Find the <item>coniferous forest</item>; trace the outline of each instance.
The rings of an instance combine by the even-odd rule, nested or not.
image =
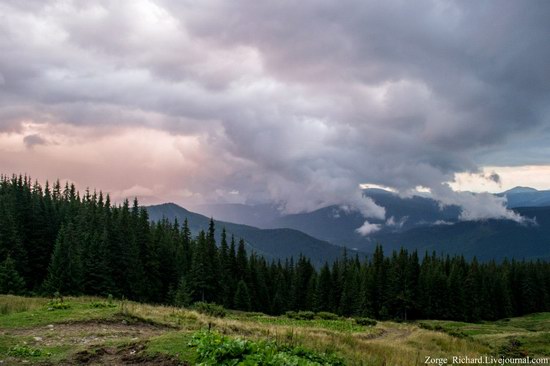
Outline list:
[[[58,292],[63,295],[106,295],[145,302],[186,306],[197,301],[214,302],[233,309],[278,314],[291,310],[329,311],[346,316],[365,316],[381,319],[415,319],[426,318],[474,321],[496,319],[550,310],[550,264],[546,262],[509,261],[480,263],[474,260],[467,262],[463,257],[401,251],[385,255],[380,245],[368,260],[344,256],[338,261],[315,268],[305,256],[274,263],[246,251],[243,239],[227,237],[223,228],[216,228],[212,219],[209,229],[193,237],[186,222],[150,222],[146,209],[139,206],[137,200],[113,206],[108,195],[87,191],[80,195],[73,185],[55,183],[42,186],[24,175],[0,178],[0,293],[48,295]],[[215,230],[222,230],[221,243],[215,243]]]

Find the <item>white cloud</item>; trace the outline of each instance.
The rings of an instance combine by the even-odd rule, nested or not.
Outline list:
[[[525,222],[524,218],[515,212],[506,208],[506,199],[489,193],[454,192],[447,184],[443,184],[436,188],[432,189],[432,196],[443,205],[458,205],[462,210],[459,219],[465,221],[480,220],[484,220],[493,218],[498,219],[506,219],[518,222]]]
[[[368,221],[365,221],[362,226],[356,229],[356,232],[363,236],[367,236],[380,230],[382,225],[369,223]]]

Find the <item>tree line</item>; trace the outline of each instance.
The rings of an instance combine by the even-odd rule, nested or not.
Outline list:
[[[344,254],[339,260],[316,269],[306,257],[269,262],[253,253],[246,253],[244,240],[227,236],[223,227],[220,242],[216,242],[214,220],[210,221],[209,228],[193,236],[187,222],[150,221],[146,209],[126,200],[121,205],[112,205],[109,196],[87,190],[81,195],[74,186],[46,183],[44,187],[25,176],[1,176],[0,181],[0,293],[50,295],[56,292],[65,295],[81,294],[122,297],[137,301],[187,306],[197,301],[214,302],[233,309],[278,314],[291,310],[327,311],[346,316],[366,316],[379,319],[411,319],[428,318],[472,321],[497,319],[550,310],[550,263],[542,261],[512,261],[479,263],[476,259],[468,262],[461,256],[441,256],[425,253],[420,260],[418,253],[402,249],[385,256],[381,246],[377,246],[372,256],[364,260]]]

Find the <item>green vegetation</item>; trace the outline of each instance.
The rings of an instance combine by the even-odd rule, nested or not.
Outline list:
[[[336,320],[340,318],[338,315],[330,312],[326,312],[322,311],[323,312],[317,312],[316,314],[316,318],[326,320]]]
[[[24,358],[29,357],[37,357],[41,356],[43,352],[39,349],[35,348],[32,348],[26,345],[17,345],[12,347],[7,351],[8,356],[20,357]]]
[[[285,315],[289,318],[291,319],[304,320],[313,320],[315,317],[315,313],[311,311],[297,311],[299,312],[291,311],[287,311]]]
[[[64,301],[63,296],[62,298],[58,292],[56,292],[53,299],[49,302],[48,303],[48,310],[61,310],[68,309],[71,307],[70,303]]]
[[[474,340],[483,344],[490,345],[498,349],[500,354],[507,354],[524,352],[530,355],[545,356],[550,356],[550,313],[536,313],[525,316],[513,318],[508,318],[492,322],[487,322],[471,323],[447,321],[438,321],[434,320],[418,322],[422,328],[446,333],[452,336],[466,338]]]
[[[359,325],[351,318],[341,318],[333,320],[326,320],[317,318],[308,320],[300,319],[294,319],[283,316],[269,316],[262,314],[258,315],[244,316],[240,314],[230,317],[242,321],[249,321],[253,323],[259,323],[269,325],[283,326],[293,328],[311,328],[333,330],[344,333],[360,332],[365,333],[372,333],[363,326]],[[376,333],[375,330],[372,334]]]
[[[299,366],[333,365],[335,366],[344,365],[344,362],[339,357],[329,354],[314,352],[301,347],[280,346],[273,342],[244,340],[240,338],[233,338],[221,335],[217,332],[210,332],[205,331],[196,333],[189,344],[197,349],[198,359],[203,365],[255,365],[278,366],[294,365]]]
[[[150,222],[147,211],[135,201],[131,207],[128,201],[118,206],[112,206],[108,195],[87,191],[82,196],[73,186],[47,183],[44,188],[27,177],[17,176],[10,177],[0,177],[0,292],[11,294],[57,294],[49,305],[50,310],[69,311],[73,304],[63,301],[62,295],[112,296],[142,302],[185,307],[197,302],[206,303],[197,305],[199,311],[223,316],[226,309],[253,311],[274,315],[286,314],[297,320],[313,320],[321,314],[325,317],[349,317],[404,321],[419,319],[438,319],[474,322],[499,319],[550,310],[550,263],[517,261],[479,263],[474,259],[469,263],[462,257],[440,257],[428,253],[420,260],[418,253],[401,250],[386,256],[379,245],[368,260],[344,257],[317,270],[305,256],[281,262],[269,262],[264,258],[246,253],[244,240],[229,239],[223,229],[218,244],[214,220],[210,221],[209,229],[192,238],[188,222]],[[89,306],[109,307],[108,303]]]
[[[367,261],[346,257],[316,270],[307,258],[270,263],[265,259],[246,252],[243,240],[228,239],[223,230],[220,243],[216,243],[213,219],[208,230],[192,239],[187,222],[150,222],[146,211],[135,202],[112,207],[108,196],[87,192],[82,196],[71,186],[42,187],[28,177],[0,178],[0,291],[9,295],[0,295],[0,360],[9,362],[115,364],[123,358],[129,363],[176,364],[183,362],[223,363],[308,364],[340,364],[340,356],[346,363],[379,365],[419,363],[423,356],[478,355],[511,355],[550,356],[550,328],[550,308],[550,263],[539,262],[468,263],[461,257],[440,257],[426,254],[421,261],[416,253],[403,250],[385,256],[380,245]],[[13,294],[43,294],[50,298],[22,297]],[[413,323],[411,319],[439,319]],[[217,343],[223,350],[213,351]]]
[[[66,297],[63,302],[71,304],[70,308],[56,311],[48,310],[49,299],[0,295],[0,308],[5,309],[0,319],[0,359],[7,364],[26,362],[30,364],[58,363],[79,364],[83,363],[113,364],[125,362],[173,365],[183,362],[213,364],[235,359],[240,362],[258,357],[276,365],[279,359],[296,364],[339,364],[340,360],[348,365],[383,365],[421,363],[424,356],[443,357],[454,355],[474,357],[482,355],[528,355],[532,357],[550,357],[550,313],[542,313],[490,322],[472,323],[448,321],[423,321],[416,323],[380,321],[367,326],[358,324],[364,320],[351,318],[322,319],[325,315],[316,313],[314,319],[308,320],[228,310],[223,318],[180,307],[156,306],[127,301],[112,300],[110,306],[95,306],[94,304],[109,304],[109,299],[90,297]],[[214,344],[223,345],[219,351],[212,351]]]
[[[369,318],[355,318],[354,320],[358,325],[367,326],[375,326],[377,323],[377,321]]]
[[[211,316],[218,317],[222,318],[226,316],[226,310],[221,306],[213,303],[201,302],[197,302],[193,304],[193,309],[199,312],[200,313],[205,314]]]

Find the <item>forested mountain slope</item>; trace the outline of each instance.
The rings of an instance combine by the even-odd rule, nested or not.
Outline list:
[[[229,236],[233,235],[238,239],[243,238],[247,245],[247,249],[253,251],[270,259],[284,259],[292,257],[296,258],[300,255],[304,255],[319,267],[327,261],[332,262],[343,254],[343,248],[318,239],[294,229],[261,229],[246,225],[237,224],[215,220],[216,227],[225,228]],[[172,222],[175,218],[181,223],[187,218],[190,230],[195,235],[208,228],[210,219],[205,216],[189,211],[173,203],[168,203],[146,207],[152,221],[158,221],[165,218]],[[220,243],[220,231],[218,231],[216,239]]]

